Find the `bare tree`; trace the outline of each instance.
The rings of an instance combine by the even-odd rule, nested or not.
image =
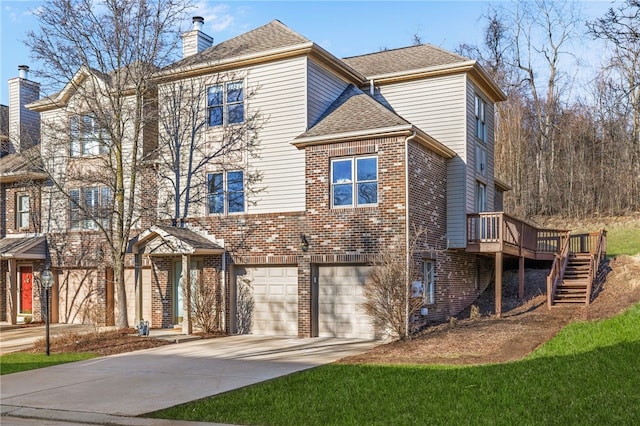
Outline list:
[[[541,213],[549,213],[549,180],[554,171],[556,158],[556,147],[555,132],[561,108],[562,80],[565,75],[560,66],[562,57],[568,53],[565,49],[576,33],[576,28],[580,20],[579,9],[572,2],[562,1],[537,0],[533,2],[520,2],[512,15],[513,32],[516,64],[523,74],[523,80],[530,94],[534,114],[536,151],[535,162],[537,172],[537,200]],[[545,66],[544,72],[539,72],[539,66]]]
[[[221,284],[221,279],[220,272],[216,271],[210,278],[211,282],[206,282],[204,278],[204,274],[200,273],[191,283],[191,290],[187,296],[186,288],[183,287],[184,297],[191,297],[190,307],[192,311],[195,322],[201,328],[203,333],[210,333],[221,330],[222,321]]]
[[[423,305],[423,297],[411,297],[411,285],[414,280],[420,278],[422,273],[417,261],[417,247],[422,238],[424,230],[417,230],[411,239],[408,254],[404,245],[398,244],[381,251],[377,256],[370,277],[365,283],[363,290],[363,294],[366,300],[363,305],[363,310],[372,320],[376,330],[388,333],[396,338],[405,339],[410,336],[410,319]]]
[[[640,207],[640,154],[640,0],[628,0],[616,9],[611,8],[603,17],[588,23],[589,32],[595,37],[606,41],[612,48],[608,65],[605,69],[608,75],[609,87],[616,103],[628,106],[630,115],[629,126],[631,130],[628,140],[628,148],[622,151],[628,151],[631,169],[627,181],[630,186],[630,198],[635,201],[631,207],[636,209]]]
[[[206,132],[209,118],[207,106],[208,89],[235,79],[233,76],[216,74],[209,76],[168,82],[158,85],[158,103],[160,133],[158,148],[154,154],[157,159],[161,188],[169,187],[169,191],[161,191],[159,204],[169,213],[174,224],[183,223],[195,205],[201,207],[209,202],[208,196],[216,183],[207,181],[207,171],[242,170],[244,193],[249,195],[258,191],[255,185],[260,179],[260,173],[247,167],[248,160],[258,157],[258,133],[262,125],[262,119],[257,111],[243,111],[244,117],[232,125],[217,126],[215,135]],[[242,86],[241,99],[248,103],[255,93],[256,87],[248,91]]]
[[[39,29],[28,34],[27,44],[34,58],[44,65],[38,74],[46,85],[63,91],[50,97],[51,105],[63,113],[42,122],[44,167],[59,198],[54,213],[77,211],[84,221],[90,221],[92,229],[99,231],[106,241],[114,274],[119,309],[116,324],[122,328],[128,325],[124,276],[124,259],[128,243],[138,223],[140,212],[137,204],[139,187],[139,163],[147,144],[152,144],[153,124],[148,113],[155,106],[155,91],[150,84],[152,75],[158,67],[169,63],[180,34],[179,23],[183,21],[190,6],[188,0],[50,0],[37,10]],[[82,193],[69,188],[86,183],[109,189],[98,193],[100,203],[88,202]],[[69,158],[87,156],[81,161]],[[60,222],[66,222],[63,214]]]

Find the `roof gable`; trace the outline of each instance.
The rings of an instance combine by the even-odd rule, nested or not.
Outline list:
[[[400,126],[407,127],[410,123],[394,113],[353,85],[349,85],[343,92],[329,107],[309,130],[297,138],[325,136],[383,128],[391,128]]]
[[[256,55],[265,52],[312,43],[311,41],[295,32],[277,20],[273,20],[267,24],[228,40],[215,45],[201,52],[178,61],[168,66],[161,70],[161,74],[173,70],[192,67],[199,65],[218,63],[222,61],[231,61],[235,58],[238,58],[250,55]]]
[[[212,241],[190,229],[163,225],[155,225],[140,234],[132,246],[133,253],[138,253],[143,252],[150,255],[157,254],[190,254],[194,255],[203,254],[220,254],[224,253],[224,248]]]
[[[429,44],[420,45],[382,51],[353,57],[343,58],[343,61],[353,68],[366,76],[372,76],[396,73],[423,69],[433,67],[457,64],[471,61],[469,59]]]

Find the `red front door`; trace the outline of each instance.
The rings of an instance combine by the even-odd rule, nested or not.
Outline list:
[[[28,266],[20,267],[20,302],[21,300],[20,308],[21,312],[32,312],[32,282],[33,280],[32,267]]]

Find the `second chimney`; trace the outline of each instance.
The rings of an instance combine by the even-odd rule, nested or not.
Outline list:
[[[189,57],[202,51],[212,46],[213,44],[213,38],[203,32],[202,29],[204,22],[204,18],[200,16],[194,16],[192,19],[192,30],[182,34],[183,50],[183,58]]]

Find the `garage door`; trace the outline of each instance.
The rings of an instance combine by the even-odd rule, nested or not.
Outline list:
[[[242,305],[242,295],[241,286],[246,285],[253,300],[253,308],[249,314],[238,305],[239,315],[251,315],[249,332],[253,334],[291,336],[298,336],[298,318],[297,311],[298,303],[297,288],[298,274],[297,267],[241,267],[236,269],[236,281],[238,288],[238,303]],[[242,319],[237,320],[240,324]]]
[[[363,286],[370,272],[370,266],[355,266],[322,266],[318,268],[318,332],[320,337],[363,338],[375,338],[374,328],[369,317],[365,314],[361,305],[364,303]]]

